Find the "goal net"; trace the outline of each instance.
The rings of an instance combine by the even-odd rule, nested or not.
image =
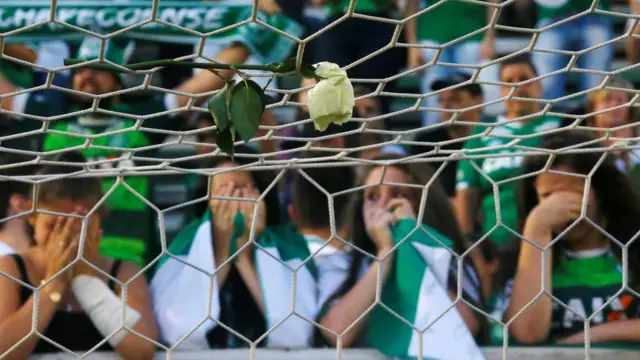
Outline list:
[[[0,2],[0,176],[2,180],[0,236],[0,332],[0,358],[128,358],[153,347],[157,358],[287,359],[300,357],[351,359],[637,358],[639,251],[634,241],[638,232],[640,160],[636,123],[639,103],[640,3],[617,0],[480,0],[353,0],[299,1],[34,0]],[[345,71],[354,90],[354,106],[331,79],[302,75],[306,67],[325,61],[335,63]],[[347,121],[321,131],[311,104],[327,109],[348,107]],[[78,218],[67,233],[57,219],[63,215]],[[82,288],[80,280],[89,278],[98,282]]]

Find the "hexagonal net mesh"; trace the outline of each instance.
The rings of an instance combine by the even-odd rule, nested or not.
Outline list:
[[[548,345],[579,345],[574,358],[587,358],[602,345],[628,350],[637,343],[639,256],[636,247],[640,161],[636,128],[640,2],[614,0],[572,1],[378,0],[292,1],[37,0],[0,2],[0,98],[3,220],[0,227],[0,320],[0,358],[22,358],[51,351],[82,359],[86,356],[144,357],[208,358],[208,349],[249,349],[223,356],[259,358],[263,347],[271,350],[325,348],[308,356],[474,359],[520,356],[518,345]],[[355,105],[350,121],[318,132],[305,106],[315,83],[293,72],[284,74],[260,70],[263,65],[294,57],[299,63],[334,62],[346,70],[355,91]],[[263,113],[258,133],[250,139],[236,138],[233,158],[216,146],[219,132],[205,104],[230,78],[255,80],[273,100]],[[181,61],[136,71],[130,64],[169,59]],[[86,67],[102,62],[122,69],[118,73]],[[203,72],[209,63],[238,65]],[[347,348],[371,348],[360,355]],[[70,57],[84,62],[65,65]]]

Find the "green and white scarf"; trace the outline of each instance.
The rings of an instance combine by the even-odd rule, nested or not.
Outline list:
[[[226,42],[239,42],[245,44],[259,60],[266,63],[279,61],[290,53],[296,42],[260,24],[253,22],[237,27],[232,26],[251,18],[253,0],[221,0],[212,2],[164,0],[160,2],[156,18],[176,26],[172,27],[155,22],[131,29],[119,35],[131,39],[177,43],[198,44],[201,37],[186,31],[208,33],[229,27],[228,30],[208,36]],[[103,34],[112,33],[152,18],[152,2],[139,0],[122,1],[68,0],[58,0],[55,21],[79,27],[91,31],[98,29]],[[11,32],[41,22],[49,21],[51,0],[35,0],[26,2],[0,1],[0,33]],[[14,33],[6,37],[7,41],[20,43],[38,41],[83,39],[87,34],[56,23],[51,22],[25,31]],[[299,38],[303,32],[302,27],[291,19],[281,14],[268,15],[258,12],[259,20],[289,35]]]
[[[207,212],[202,218],[194,221],[181,231],[168,248],[168,252],[176,258],[165,256],[160,261],[150,285],[154,313],[158,321],[162,340],[169,346],[179,345],[181,350],[208,350],[207,333],[217,325],[212,321],[201,322],[208,316],[217,320],[220,314],[219,291],[216,279],[210,275],[216,268],[214,261],[211,214]],[[314,329],[312,323],[305,319],[315,320],[318,312],[315,267],[312,262],[303,263],[310,255],[304,239],[292,226],[279,226],[267,229],[257,242],[262,249],[256,248],[254,256],[256,269],[262,291],[267,329],[273,329],[266,338],[266,346],[270,348],[306,348],[311,346]],[[242,216],[238,214],[235,219],[234,239],[242,234],[243,224]]]
[[[381,301],[389,310],[379,305],[373,309],[367,329],[367,343],[386,355],[399,359],[419,358],[420,352],[420,334],[395,315],[400,316],[420,331],[429,328],[422,334],[422,354],[424,359],[453,360],[481,360],[485,358],[459,313],[448,296],[447,285],[450,274],[449,270],[453,255],[444,246],[451,247],[451,241],[434,230],[417,224],[415,220],[403,220],[391,229],[396,244],[407,238],[396,250],[394,266],[382,290]]]

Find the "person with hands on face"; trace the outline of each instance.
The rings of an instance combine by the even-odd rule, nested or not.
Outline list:
[[[519,259],[515,277],[505,291],[510,298],[504,313],[504,322],[511,322],[509,329],[512,340],[522,344],[584,344],[584,319],[590,319],[590,338],[592,346],[604,343],[631,344],[640,342],[640,305],[637,299],[627,291],[620,293],[623,283],[621,247],[608,239],[609,235],[624,245],[634,238],[639,229],[637,221],[640,216],[640,200],[628,178],[618,170],[611,158],[601,163],[602,154],[594,152],[557,154],[549,170],[527,178],[521,183],[520,202],[526,216],[521,234],[531,243],[523,241],[520,246]],[[541,148],[554,150],[577,147],[581,144],[593,144],[593,137],[586,133],[572,132],[552,135],[541,142]],[[630,244],[628,251],[629,282],[625,285],[636,291],[640,288],[640,253]],[[524,162],[524,174],[531,174],[545,168],[549,160],[543,157],[530,157]],[[544,284],[544,290],[553,294],[558,303],[547,296],[536,297],[542,289],[531,284]],[[546,253],[546,262],[543,261],[542,248]],[[518,314],[526,306],[526,310]]]
[[[105,343],[97,347],[97,351],[114,351],[123,359],[150,359],[155,355],[156,344],[137,335],[156,341],[158,336],[146,282],[137,265],[104,257],[98,254],[101,237],[100,219],[103,215],[99,207],[94,214],[87,210],[95,208],[103,195],[101,181],[96,178],[67,178],[44,182],[37,187],[37,208],[28,217],[36,245],[23,252],[0,258],[0,270],[36,288],[39,293],[39,298],[28,288],[6,277],[0,277],[0,352],[10,359],[24,359],[33,354],[59,352],[59,348],[29,332],[36,330],[55,343],[72,351],[87,351],[93,349],[106,338]],[[78,153],[65,153],[56,158],[59,163],[86,163],[84,157]],[[59,175],[69,171],[67,166],[46,166],[37,171],[41,175]],[[36,306],[39,312],[36,328],[32,330],[32,317]],[[125,283],[127,287],[126,304],[121,299],[123,289]],[[30,210],[34,203],[29,201],[25,210]],[[26,337],[26,341],[7,351]],[[131,334],[122,325],[138,333]],[[124,325],[120,313],[124,310]]]
[[[296,312],[307,318],[315,318],[317,310],[315,274],[309,264],[299,267],[310,255],[305,240],[290,227],[280,223],[277,193],[267,190],[274,177],[267,171],[250,171],[242,168],[251,163],[255,152],[248,147],[238,146],[235,154],[248,153],[249,157],[237,155],[234,160],[222,157],[212,158],[205,168],[214,169],[213,175],[200,184],[196,198],[209,198],[198,211],[200,217],[192,221],[173,239],[168,249],[169,256],[161,258],[151,283],[154,312],[158,320],[162,341],[169,346],[179,345],[180,349],[199,350],[249,347],[246,339],[254,342],[264,336],[268,329],[275,329],[266,334],[267,341],[258,342],[257,347],[284,348],[304,348],[310,345],[314,325],[299,317],[287,317],[291,309],[291,298],[295,299]],[[218,326],[215,322],[200,323],[205,313],[226,326]],[[294,280],[291,268],[297,268],[295,294],[291,293],[291,284]],[[213,283],[209,274],[214,274]]]
[[[44,276],[41,285],[45,285],[44,290],[44,295],[50,299],[53,305],[57,305],[68,288],[71,278],[70,274],[61,273],[71,262],[78,255],[79,243],[79,237],[76,231],[77,218],[73,217],[58,217],[55,221],[53,227],[44,244],[44,253],[49,255],[45,257],[44,270]]]
[[[252,256],[252,246],[249,240],[252,229],[255,207],[264,208],[264,202],[258,203],[254,202],[261,196],[253,183],[242,183],[236,184],[232,178],[229,182],[221,182],[214,181],[214,198],[210,202],[211,213],[214,220],[214,239],[225,239],[222,246],[216,247],[220,250],[215,255],[217,264],[222,264],[231,256],[235,256],[234,267],[226,266],[220,268],[217,278],[219,286],[223,287],[228,276],[231,271],[236,271],[249,291],[260,311],[264,311],[264,306],[260,286]],[[254,234],[254,239],[259,238],[264,230],[266,219],[264,210],[258,210],[258,216],[255,223]],[[233,240],[237,214],[242,216],[242,235],[236,237],[236,246],[234,250],[231,244]],[[231,198],[245,200],[223,200]]]
[[[366,200],[363,209],[363,217],[367,234],[373,241],[380,255],[385,256],[394,246],[391,231],[391,227],[395,226],[398,221],[406,219],[415,220],[416,216],[412,206],[406,198],[392,198],[386,206],[382,206],[370,200]]]
[[[396,223],[396,219],[393,213],[387,208],[376,204],[370,201],[365,201],[363,208],[363,218],[364,220],[366,233],[373,242],[379,255],[383,258],[393,247],[392,235],[390,229]]]
[[[324,344],[334,347],[341,335],[343,347],[373,347],[388,355],[399,356],[403,354],[390,354],[382,341],[382,330],[387,332],[387,344],[403,341],[400,329],[403,325],[388,319],[380,321],[385,316],[374,309],[365,319],[357,320],[376,302],[378,281],[382,283],[383,299],[388,299],[387,305],[393,309],[393,299],[404,298],[403,307],[413,301],[420,302],[414,295],[402,293],[403,289],[420,288],[421,275],[404,276],[408,259],[416,259],[412,244],[418,244],[433,248],[449,243],[456,253],[462,253],[466,248],[447,196],[437,180],[431,184],[420,225],[416,215],[420,204],[420,191],[410,186],[430,183],[433,172],[428,166],[393,162],[389,167],[373,166],[366,168],[358,185],[364,185],[366,190],[354,193],[347,216],[349,226],[348,234],[349,243],[344,250],[349,257],[348,266],[332,270],[342,274],[341,286],[322,304],[321,315],[318,322],[328,330],[317,330],[316,345]],[[463,298],[480,306],[482,299],[479,283],[473,265],[465,257],[463,269]],[[459,302],[456,307],[462,319],[460,323],[480,338],[484,328],[481,320],[465,305]],[[451,273],[446,277],[444,286],[452,301],[457,294],[458,265],[453,259],[445,266]],[[378,161],[393,161],[399,159],[397,155],[386,154],[373,160]],[[418,266],[408,273],[418,274],[421,266],[438,266],[419,259]],[[389,325],[398,325],[397,335],[393,326],[386,329],[381,324],[387,320]],[[375,261],[364,255],[361,251],[377,257]],[[412,231],[419,226],[426,232]],[[435,236],[441,243],[433,242]],[[417,309],[402,309],[411,312]],[[408,284],[415,280],[417,284]]]
[[[541,201],[532,211],[527,218],[524,229],[525,233],[543,235],[533,237],[541,242],[537,244],[543,247],[549,245],[551,238],[551,234],[559,234],[570,225],[580,218],[583,199],[583,194],[577,190],[570,190],[566,191],[559,191],[548,194],[539,194]],[[576,183],[584,182],[580,179],[571,179]]]

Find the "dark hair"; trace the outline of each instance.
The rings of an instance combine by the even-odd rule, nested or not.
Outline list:
[[[307,226],[315,228],[320,228],[329,227],[330,223],[329,208],[328,198],[322,190],[317,187],[298,171],[295,171],[293,179],[293,204],[296,214],[296,221],[298,226]],[[355,176],[353,168],[344,166],[330,168],[310,168],[302,170],[323,189],[330,194],[332,194],[348,190],[354,185],[355,180]],[[344,225],[346,212],[348,204],[348,195],[333,196],[333,205],[336,224],[336,228],[340,229]],[[316,155],[314,152],[304,154],[308,157],[324,156],[324,152]],[[326,203],[327,207],[322,206]]]
[[[94,197],[99,201],[103,195],[103,189],[101,180],[97,177],[75,176],[60,178],[58,176],[72,174],[81,170],[83,164],[86,164],[87,159],[80,152],[74,151],[62,153],[52,159],[52,163],[40,167],[36,172],[39,175],[54,177],[56,180],[45,180],[34,187],[37,191],[36,196],[39,203],[53,204],[61,199],[65,199],[76,201]]]
[[[441,184],[439,179],[435,179],[429,187],[426,205],[424,209],[423,223],[431,227],[449,239],[454,243],[454,250],[458,254],[466,250],[464,236],[460,230],[452,207],[449,199]],[[354,192],[350,205],[350,220],[353,228],[349,235],[354,241],[354,246],[365,246],[366,242],[370,247],[367,251],[373,251],[373,244],[367,240],[367,236],[364,232],[364,221],[361,210],[364,202],[363,191]],[[435,173],[429,164],[405,163],[395,163],[387,166],[396,168],[409,175],[409,182],[414,184],[425,185],[431,181]],[[373,161],[388,161],[401,160],[402,156],[397,154],[385,153],[376,157]],[[368,165],[359,180],[358,185],[363,185],[369,175],[378,165]]]
[[[218,167],[224,163],[234,163],[240,166],[252,164],[258,161],[257,157],[258,153],[251,148],[245,145],[240,145],[235,147],[235,156],[233,160],[226,156],[217,156],[208,158],[201,164],[205,168],[214,168]],[[272,225],[279,224],[281,220],[278,195],[278,189],[276,185],[266,194],[264,198],[267,210],[267,224]],[[273,172],[269,170],[251,170],[250,174],[258,190],[263,194],[266,190],[275,179]],[[194,199],[200,199],[206,197],[209,191],[210,176],[200,176],[198,181],[194,190]],[[207,201],[200,201],[195,206],[195,214],[199,217],[203,215],[209,207]],[[249,157],[242,155],[251,155]]]
[[[505,67],[512,65],[525,65],[531,69],[535,77],[537,77],[538,73],[537,69],[535,65],[528,54],[520,54],[513,57],[503,60],[500,65],[499,72],[500,78]]]
[[[570,168],[572,172],[585,175],[589,174],[597,167],[590,179],[590,184],[595,192],[599,211],[606,218],[606,226],[604,230],[621,243],[626,244],[634,237],[640,228],[637,223],[640,218],[640,199],[637,192],[629,178],[616,167],[611,154],[601,163],[602,152],[582,152],[576,153],[557,154],[553,160],[552,167],[563,166]],[[549,135],[540,143],[539,148],[555,150],[576,146],[584,144],[581,149],[597,148],[593,143],[595,138],[583,131],[572,131]],[[525,217],[538,203],[538,199],[535,186],[535,175],[523,179],[520,184],[520,213]],[[628,254],[628,260],[631,281],[636,285],[640,285],[640,252],[630,250]],[[549,158],[541,156],[535,156],[526,158],[523,168],[525,174],[533,173],[543,169]],[[620,261],[622,258],[622,252],[619,246],[612,246],[613,251]],[[554,256],[553,262],[554,266],[560,262],[559,252],[553,252]],[[526,219],[522,219],[521,228],[522,229]]]
[[[422,222],[453,242],[452,250],[457,254],[461,254],[467,250],[466,243],[458,224],[448,196],[442,187],[439,180],[435,179],[429,187],[427,199],[423,213]],[[369,254],[375,254],[375,246],[366,233],[362,210],[364,202],[364,191],[357,191],[352,196],[346,218],[349,222],[349,235],[350,243]],[[343,283],[333,295],[322,306],[326,306],[347,293],[357,282],[360,272],[365,263],[367,257],[359,251],[351,251],[352,259],[347,277]],[[405,163],[398,163],[387,166],[399,169],[410,177],[409,183],[425,185],[431,181],[435,174],[432,168],[427,164]],[[368,165],[356,185],[363,185],[369,175],[378,165]],[[399,160],[403,158],[398,154],[382,154],[375,158],[374,161]],[[475,266],[468,254],[463,259],[475,272]],[[320,333],[317,330],[314,341],[317,345],[323,342]]]
[[[11,197],[15,195],[20,195],[27,198],[32,191],[33,185],[27,182],[22,181],[18,181],[11,179],[13,180],[4,180],[1,182],[0,199],[0,230],[4,229],[5,223],[4,219],[8,216],[9,204]],[[33,175],[35,169],[35,165],[21,165],[19,166],[10,167],[0,170],[0,175],[13,177],[16,176]],[[0,166],[15,165],[27,162],[30,160],[27,156],[10,153],[0,153]]]

